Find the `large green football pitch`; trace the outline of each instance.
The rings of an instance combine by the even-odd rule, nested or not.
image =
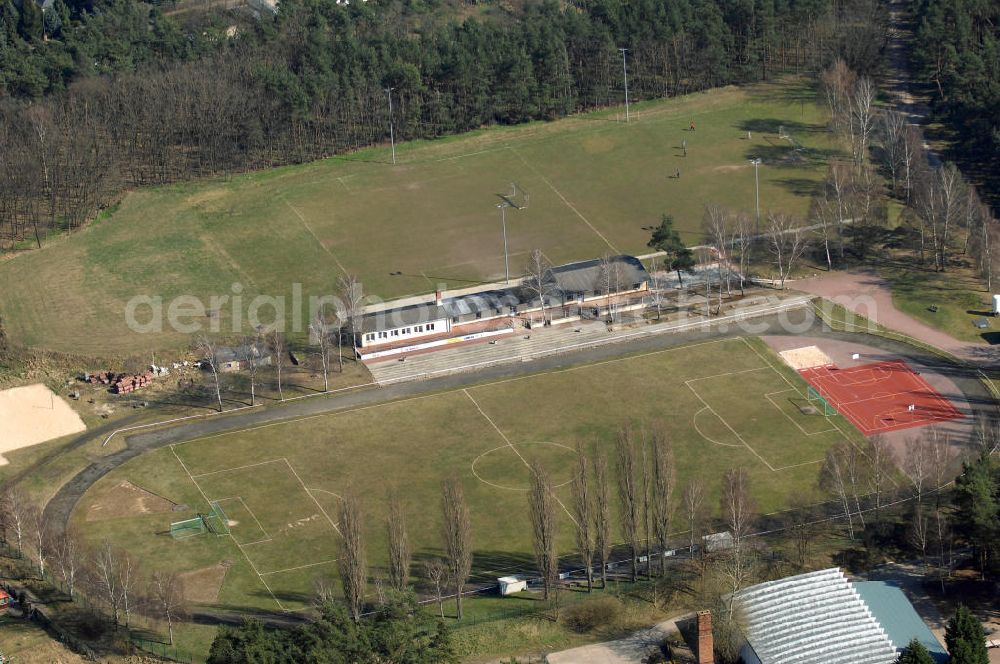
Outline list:
[[[580,115],[555,122],[493,128],[432,142],[421,141],[397,145],[398,165],[391,165],[388,146],[305,165],[198,183],[139,190],[126,196],[119,206],[80,233],[0,263],[0,307],[10,336],[23,343],[61,351],[101,355],[140,352],[190,343],[188,335],[168,330],[154,335],[128,331],[122,311],[135,294],[163,297],[233,295],[232,284],[240,283],[245,303],[256,294],[288,296],[297,282],[306,294],[329,294],[343,269],[359,275],[369,293],[386,298],[433,291],[441,282],[455,288],[503,276],[503,250],[498,199],[516,181],[528,195],[528,208],[506,213],[513,273],[521,272],[528,252],[539,247],[555,263],[592,258],[608,252],[644,253],[650,230],[662,213],[673,214],[690,244],[702,240],[699,230],[706,203],[754,210],[754,157],[762,157],[760,192],[762,208],[804,216],[834,147],[813,92],[796,79],[779,83],[718,90],[635,105],[631,123],[620,122],[620,109]],[[231,329],[228,307],[220,312],[223,329]],[[781,130],[805,147],[797,152]]]
[[[453,475],[463,481],[472,512],[475,556],[474,574],[483,579],[532,568],[531,528],[527,510],[528,462],[536,460],[553,476],[561,504],[570,506],[569,481],[578,440],[596,453],[611,456],[616,430],[627,419],[640,429],[661,421],[671,435],[678,467],[678,499],[684,484],[697,477],[708,485],[708,510],[717,515],[720,479],[725,470],[737,466],[748,468],[756,501],[764,513],[780,510],[795,500],[817,495],[816,480],[824,452],[838,440],[863,440],[843,418],[806,413],[806,384],[759,340],[742,338],[709,342],[522,377],[348,411],[209,437],[159,450],[132,461],[104,478],[85,495],[72,518],[91,541],[107,538],[139,556],[145,568],[196,573],[229,561],[220,595],[207,604],[239,609],[296,610],[308,605],[316,577],[336,577],[338,497],[350,489],[362,498],[366,514],[369,558],[376,572],[385,562],[385,520],[390,490],[402,496],[417,560],[440,553],[440,484]],[[206,534],[175,541],[169,534],[170,522],[209,511],[209,501],[219,501],[232,524],[229,535]],[[120,503],[105,515],[96,510],[125,482],[187,508],[171,511],[123,510]],[[573,536],[569,514],[560,507],[560,552],[571,555]]]

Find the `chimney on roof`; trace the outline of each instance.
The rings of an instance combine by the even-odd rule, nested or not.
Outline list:
[[[696,651],[697,664],[714,664],[714,649],[711,612],[707,610],[697,612],[697,653]]]
[[[442,304],[443,299],[443,295],[442,291],[439,289],[435,291],[435,304],[439,306]]]

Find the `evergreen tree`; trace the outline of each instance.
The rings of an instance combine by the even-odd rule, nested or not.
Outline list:
[[[948,650],[951,657],[950,664],[989,664],[989,657],[986,647],[983,628],[980,622],[971,611],[963,605],[959,607],[957,613],[949,622],[946,630],[945,639]]]
[[[683,243],[678,232],[674,227],[674,221],[671,216],[663,214],[660,225],[653,230],[651,239],[646,246],[666,253],[663,264],[667,269],[676,271],[679,281],[683,285],[682,271],[689,271],[694,267],[695,261],[692,251]]]
[[[910,641],[905,650],[896,661],[896,664],[935,664],[934,660],[927,649],[915,638]]]
[[[19,33],[24,40],[29,41],[36,41],[41,39],[43,34],[43,20],[42,11],[34,0],[22,0],[20,11]]]
[[[996,557],[997,548],[1000,544],[1000,466],[991,455],[984,452],[975,460],[964,463],[961,475],[955,480],[954,502],[957,509],[956,527],[965,539],[975,548],[981,572],[985,575]]]

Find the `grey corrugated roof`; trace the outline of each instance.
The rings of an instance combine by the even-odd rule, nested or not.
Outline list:
[[[494,312],[498,309],[505,313],[512,307],[538,306],[538,295],[525,286],[512,286],[508,288],[490,290],[443,299],[440,305],[433,302],[422,303],[365,314],[362,330],[366,332],[396,328],[408,325],[420,324],[480,312]],[[554,289],[545,297],[548,304],[560,301],[560,292],[568,294],[593,292],[599,290],[602,259],[596,259],[558,266],[550,269],[555,281]],[[622,255],[612,257],[611,261],[621,266],[621,290],[629,289],[633,284],[640,284],[648,281],[648,273],[636,257]]]
[[[763,664],[893,664],[897,656],[896,649],[857,592],[839,569],[834,568],[760,584],[741,591],[738,595],[747,620],[747,640]]]
[[[602,258],[573,263],[551,268],[559,289],[567,293],[583,293],[603,290],[600,286],[602,274]],[[648,281],[649,275],[639,260],[632,256],[620,255],[610,257],[610,261],[621,266],[621,281],[622,289]]]
[[[890,640],[898,650],[903,650],[914,637],[925,646],[937,662],[943,663],[948,661],[948,653],[916,611],[901,589],[880,581],[857,582],[853,585],[876,619],[885,630]]]

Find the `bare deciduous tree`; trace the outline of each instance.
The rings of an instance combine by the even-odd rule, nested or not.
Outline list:
[[[736,597],[738,591],[745,587],[752,576],[752,559],[750,547],[746,540],[751,533],[752,525],[755,518],[755,508],[750,489],[748,473],[742,468],[733,468],[724,473],[720,509],[723,520],[732,537],[732,546],[724,558],[724,573],[728,581],[729,598],[728,609],[730,620],[734,617]]]
[[[860,167],[865,161],[875,123],[875,103],[877,95],[877,89],[873,81],[867,77],[859,77],[852,88],[850,99],[851,113],[851,119],[854,129],[851,133],[854,140],[852,146],[855,162]]]
[[[237,358],[240,363],[240,370],[248,377],[249,382],[251,401],[251,406],[256,406],[256,388],[258,381],[259,368],[263,359],[260,350],[261,333],[259,330],[256,336],[244,336],[237,349]]]
[[[403,505],[397,493],[393,492],[389,499],[389,513],[387,523],[387,533],[389,552],[389,581],[392,588],[397,591],[404,591],[410,581],[411,551],[408,536]]]
[[[880,521],[883,495],[887,489],[893,482],[892,478],[896,470],[896,461],[892,448],[882,435],[875,435],[870,438],[866,450],[869,466],[871,470],[868,476],[870,490],[875,499],[875,518],[876,522]]]
[[[117,552],[118,585],[121,609],[124,616],[124,625],[127,629],[130,625],[131,616],[135,608],[137,601],[136,595],[139,576],[136,559],[126,550],[121,550]]]
[[[528,495],[529,510],[533,532],[533,544],[536,560],[543,584],[543,600],[548,601],[552,593],[556,591],[555,586],[558,580],[558,559],[556,549],[556,524],[555,503],[548,474],[539,463],[531,463],[530,489]]]
[[[425,562],[425,575],[434,588],[440,617],[444,619],[443,594],[442,590],[448,574],[448,567],[446,563],[439,558],[434,558]]]
[[[906,438],[901,469],[912,485],[917,499],[917,504],[922,504],[928,480],[932,472],[931,463],[931,451],[932,443],[928,438],[922,435],[918,435]]]
[[[83,557],[83,553],[80,536],[77,531],[67,527],[61,534],[54,538],[52,549],[52,559],[58,575],[65,587],[66,591],[72,599],[75,595],[76,583]]]
[[[637,562],[640,534],[640,504],[638,470],[638,464],[635,446],[634,432],[630,424],[626,423],[619,430],[616,442],[616,463],[618,478],[619,512],[619,525],[622,536],[629,548],[631,565],[631,581],[637,581]]]
[[[24,541],[28,536],[31,506],[27,496],[19,486],[13,485],[6,489],[0,501],[0,510],[2,510],[2,519],[5,529],[9,528],[13,532],[19,556],[23,555]]]
[[[666,576],[666,559],[664,555],[668,549],[668,541],[671,518],[673,493],[675,484],[675,466],[671,443],[664,428],[660,425],[654,428],[652,436],[653,466],[653,509],[654,533],[660,555],[660,576]]]
[[[693,555],[696,541],[699,534],[700,524],[705,495],[704,485],[701,479],[693,476],[686,485],[682,495],[682,502],[684,507],[689,533],[689,550]]]
[[[170,645],[174,645],[174,623],[188,615],[183,586],[176,573],[156,571],[152,574],[148,590],[154,615],[167,623],[168,635]]]
[[[341,536],[341,551],[339,559],[339,567],[345,600],[350,614],[355,621],[360,620],[364,604],[364,599],[367,582],[367,564],[366,560],[362,509],[359,499],[351,492],[347,492],[342,498],[340,506],[339,525]]]
[[[119,558],[118,551],[114,548],[109,540],[104,540],[95,552],[93,556],[90,576],[96,595],[106,603],[111,611],[112,619],[115,625],[119,624],[121,595],[119,587]]]
[[[854,540],[853,508],[851,498],[851,488],[849,466],[850,462],[848,458],[851,454],[850,443],[845,440],[827,450],[820,474],[819,484],[822,489],[835,495],[842,505],[848,526],[849,537]]]
[[[577,457],[577,462],[571,485],[575,520],[575,539],[578,553],[583,563],[587,580],[588,592],[593,592],[593,561],[595,554],[594,519],[594,503],[590,488],[589,467],[589,461],[586,453],[581,444],[577,443],[576,449]]]
[[[330,354],[332,350],[332,331],[337,328],[328,319],[323,311],[319,311],[310,325],[310,332],[312,343],[318,346],[324,383],[324,391],[329,392],[329,380]]]
[[[611,553],[610,483],[608,475],[608,466],[606,457],[599,453],[595,459],[595,510],[594,514],[595,524],[595,547],[601,567],[602,590],[607,588],[607,571]]]
[[[30,505],[28,512],[28,523],[31,534],[32,546],[34,550],[34,558],[39,568],[39,575],[44,578],[46,571],[46,564],[49,560],[51,535],[50,530],[42,509],[35,505]]]
[[[540,301],[543,323],[547,322],[546,307],[546,300],[556,287],[556,282],[551,265],[540,249],[536,249],[531,252],[526,268],[526,277],[523,284]]]
[[[215,341],[207,335],[203,335],[197,338],[196,344],[197,350],[201,358],[202,363],[207,365],[213,379],[213,384],[219,412],[222,412],[224,407],[221,395],[221,386],[219,350]]]
[[[469,510],[464,495],[464,489],[459,479],[454,477],[444,482],[443,488],[444,540],[449,579],[456,592],[456,605],[457,619],[461,620],[463,616],[462,594],[471,570],[473,560],[471,522]]]
[[[767,234],[769,247],[774,258],[774,263],[778,270],[780,288],[784,288],[785,281],[809,246],[808,234],[803,230],[800,221],[790,216],[778,213],[768,214]]]
[[[279,399],[283,401],[283,370],[287,357],[288,351],[287,342],[283,333],[275,327],[270,332],[268,337],[274,359],[275,374],[279,393]]]
[[[343,335],[343,330],[346,329],[351,343],[351,350],[354,354],[358,335],[362,332],[364,312],[364,294],[362,284],[354,274],[347,274],[338,278],[338,286],[340,301],[340,310],[337,315],[344,322],[338,334]],[[341,351],[338,358],[340,371],[343,372],[343,354]]]

